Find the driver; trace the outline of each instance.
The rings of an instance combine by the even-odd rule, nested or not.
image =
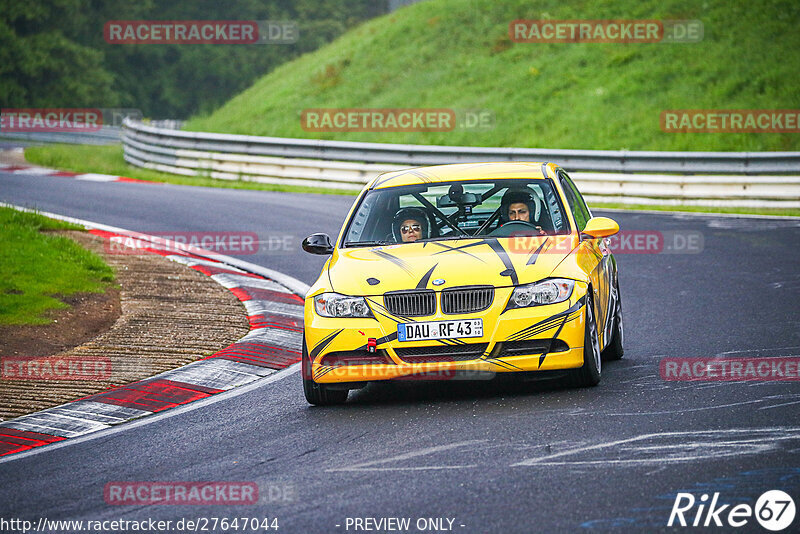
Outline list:
[[[501,219],[503,224],[513,221],[518,221],[530,224],[539,230],[540,234],[544,234],[543,229],[534,222],[538,222],[541,211],[541,202],[537,195],[526,189],[509,189],[503,196],[501,202]]]
[[[508,216],[509,220],[513,221],[517,220],[526,222],[530,222],[530,210],[527,204],[523,202],[515,202],[510,204],[508,208]]]
[[[395,216],[392,229],[394,237],[396,242],[414,242],[420,239],[430,237],[427,216],[422,208],[410,207],[399,209]]]

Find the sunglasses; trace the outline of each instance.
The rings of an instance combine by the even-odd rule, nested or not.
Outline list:
[[[408,233],[412,231],[416,232],[420,232],[421,230],[421,225],[417,224],[415,224],[410,226],[406,225],[405,225],[400,228],[401,232],[404,234]]]

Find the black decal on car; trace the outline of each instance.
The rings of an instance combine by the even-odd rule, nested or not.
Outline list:
[[[438,265],[437,263],[424,275],[416,285],[416,289],[425,289],[431,277],[433,272]]]
[[[549,238],[545,238],[545,239],[542,243],[537,249],[530,257],[525,265],[534,265],[537,260],[539,255],[545,248],[549,241]]]
[[[406,261],[396,257],[386,252],[381,250],[373,249],[372,252],[376,255],[391,262],[399,267],[405,271],[408,275],[414,275],[409,265]]]
[[[337,336],[345,329],[339,329],[324,338],[314,347],[310,353],[310,360],[313,361],[318,354]]]
[[[519,280],[515,269],[506,250],[502,246],[497,239],[487,239],[486,244],[490,246],[492,250],[496,253],[503,263],[506,268],[506,270],[500,273],[503,276],[510,276],[513,285],[519,285]]]

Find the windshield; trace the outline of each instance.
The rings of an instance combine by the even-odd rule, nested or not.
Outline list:
[[[361,246],[405,243],[418,241],[467,238],[508,237],[522,235],[549,235],[569,233],[569,225],[560,201],[551,181],[547,179],[519,179],[502,181],[457,181],[371,190],[364,196],[349,223],[343,246]]]

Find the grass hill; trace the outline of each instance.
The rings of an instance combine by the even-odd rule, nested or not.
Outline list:
[[[664,133],[658,124],[662,109],[800,109],[800,4],[794,0],[727,1],[723,0],[505,0],[426,0],[365,23],[324,47],[277,68],[210,115],[194,117],[186,126],[191,130],[274,136],[399,143],[592,149],[670,150],[800,150],[800,133]],[[702,20],[705,38],[699,43],[560,43],[538,44],[512,42],[508,35],[509,22],[516,19],[619,19]],[[458,128],[451,132],[313,133],[302,130],[300,116],[305,108],[447,108],[457,110],[488,110],[494,117],[494,127],[483,131]]]

